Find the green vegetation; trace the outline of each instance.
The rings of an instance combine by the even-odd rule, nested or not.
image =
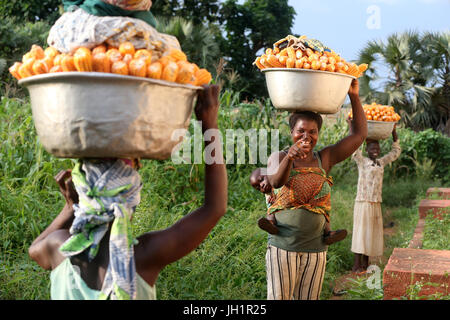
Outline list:
[[[73,167],[74,160],[53,158],[39,144],[33,123],[28,99],[11,99],[3,97],[0,104],[0,137],[3,142],[0,148],[0,270],[0,299],[49,299],[49,272],[43,270],[27,256],[27,249],[33,240],[52,220],[63,206],[63,199],[53,178],[62,169]],[[264,260],[267,234],[258,228],[255,221],[265,213],[265,203],[262,195],[250,187],[248,178],[255,165],[235,165],[227,165],[229,184],[229,201],[227,213],[199,248],[187,256],[163,270],[157,282],[158,299],[266,299],[266,286]],[[134,235],[168,227],[184,215],[201,205],[203,194],[203,164],[189,164],[175,165],[171,160],[163,161],[145,161],[140,173],[144,182],[141,203],[133,219]],[[344,162],[333,169],[331,173],[335,181],[332,194],[332,229],[345,228],[351,233],[346,239],[329,247],[327,269],[321,299],[330,299],[337,278],[351,270],[353,255],[350,250],[353,213],[353,203],[356,191],[357,174],[353,162]],[[385,256],[389,256],[394,247],[406,247],[410,241],[418,216],[416,207],[428,188],[440,186],[431,180],[419,180],[413,176],[396,180],[390,168],[386,168],[392,179],[384,185],[384,200],[383,207],[385,225],[393,220],[395,232],[385,239]],[[222,106],[219,118],[219,125],[223,131],[228,128],[279,128],[281,132],[281,147],[289,144],[288,130],[285,119],[288,113],[274,111],[268,101],[256,101],[252,103],[241,103],[238,94],[225,90],[220,97]],[[328,144],[346,134],[345,122],[341,119],[334,124],[324,125],[320,140],[322,144]],[[379,292],[374,292],[373,299],[379,297]],[[350,293],[343,298],[352,298]],[[368,292],[362,294],[369,298]]]
[[[8,73],[7,68],[22,56],[35,43],[45,47],[48,30],[59,15],[60,1],[0,1],[0,96],[0,277],[0,299],[49,299],[49,271],[43,270],[28,257],[27,249],[33,240],[53,219],[64,205],[53,177],[61,170],[73,167],[74,160],[54,158],[43,149],[36,135],[27,94]],[[394,247],[407,247],[418,220],[417,206],[429,187],[444,187],[450,183],[448,165],[450,161],[449,114],[449,33],[405,33],[388,37],[387,42],[371,40],[361,52],[360,63],[369,63],[369,69],[360,81],[362,102],[375,102],[393,105],[403,118],[397,130],[403,152],[398,160],[385,169],[382,206],[385,225],[394,221],[394,226],[385,237],[385,253],[379,264],[382,270]],[[280,149],[289,145],[288,113],[275,110],[268,99],[262,74],[252,66],[257,52],[289,34],[296,14],[286,0],[205,0],[199,1],[157,0],[152,9],[159,22],[158,29],[176,36],[190,60],[208,68],[214,74],[214,82],[223,85],[219,125],[225,138],[225,129],[268,129],[268,146],[272,129],[280,130]],[[264,197],[249,186],[248,177],[256,165],[228,164],[227,168],[229,183],[229,198],[228,211],[204,242],[192,253],[163,270],[157,282],[158,299],[266,299],[266,286],[264,260],[267,234],[257,227],[256,222],[265,212]],[[201,205],[203,194],[203,164],[176,164],[168,161],[144,161],[140,173],[144,182],[141,202],[133,221],[135,235],[168,227],[184,215]],[[357,170],[350,158],[331,170],[335,183],[332,194],[332,229],[348,229],[349,237],[329,247],[327,268],[321,299],[329,299],[337,280],[351,269],[354,255],[350,252],[353,217],[353,203],[356,192]],[[427,219],[424,248],[448,249],[449,218],[447,213],[443,220]],[[342,117],[324,124],[317,149],[333,144],[347,134],[347,125]],[[381,299],[381,289],[368,289],[363,276],[351,282],[352,287],[342,299]],[[392,74],[380,75],[375,72],[380,64],[393,70]],[[382,153],[389,152],[392,139],[381,142]],[[409,297],[418,297],[418,285],[410,288]],[[250,144],[246,140],[246,155]]]
[[[369,41],[365,47],[360,51],[359,63],[369,63],[369,68],[361,79],[361,95],[366,103],[376,102],[383,104],[393,105],[402,117],[401,122],[416,131],[423,130],[429,128],[450,134],[450,71],[449,67],[450,57],[450,32],[427,32],[421,33],[409,31],[401,33],[394,33],[385,40],[379,40]]]
[[[423,237],[423,249],[445,250],[449,250],[450,246],[450,239],[449,235],[450,227],[450,208],[446,208],[439,211],[439,215],[443,218],[441,219],[435,218],[433,214],[429,214],[426,218]]]

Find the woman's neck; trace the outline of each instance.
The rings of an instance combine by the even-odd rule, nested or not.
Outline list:
[[[302,159],[296,159],[293,164],[294,167],[314,167],[318,166],[317,163],[317,159],[313,151],[311,151],[311,152],[307,154],[306,158]]]

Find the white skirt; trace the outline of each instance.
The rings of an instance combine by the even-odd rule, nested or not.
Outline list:
[[[351,251],[355,253],[362,254],[371,257],[383,256],[383,248],[384,244],[383,239],[383,224],[381,207],[381,203],[375,202],[355,201],[353,220],[352,245]]]

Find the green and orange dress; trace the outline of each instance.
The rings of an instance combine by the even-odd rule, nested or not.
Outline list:
[[[268,244],[288,251],[305,252],[321,252],[326,251],[327,247],[323,240],[325,224],[330,221],[331,201],[331,187],[333,184],[332,177],[328,176],[322,166],[320,156],[318,152],[314,152],[315,157],[318,159],[319,167],[303,167],[293,168],[288,181],[284,186],[279,189],[275,201],[268,209],[268,214],[276,214],[277,226],[280,232],[276,235],[269,235]]]

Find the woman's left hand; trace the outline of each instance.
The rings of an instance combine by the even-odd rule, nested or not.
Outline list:
[[[348,93],[349,96],[359,96],[359,83],[358,79],[353,79],[350,86]]]
[[[393,129],[392,133],[393,141],[397,141],[398,138],[396,130],[396,125],[395,123]]]
[[[79,198],[72,181],[71,170],[61,170],[55,177],[55,179],[59,186],[60,190],[60,191],[64,197],[67,205],[71,206],[79,202]]]
[[[219,106],[219,95],[220,89],[218,85],[204,85],[203,87],[204,89],[199,91],[196,105],[194,110],[196,115],[197,119],[202,122],[202,127],[204,131],[213,128],[217,128],[217,122]]]

